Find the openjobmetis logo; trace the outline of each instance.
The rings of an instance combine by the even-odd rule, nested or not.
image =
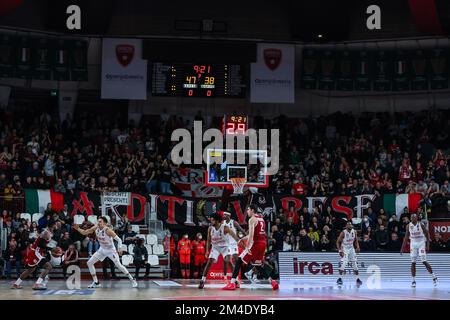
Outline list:
[[[303,275],[307,273],[310,274],[315,275],[320,273],[324,275],[332,275],[333,273],[333,266],[330,262],[319,263],[315,261],[308,262],[306,261],[301,261],[299,262],[297,258],[293,258],[293,264],[294,274],[299,275]]]
[[[123,44],[116,46],[116,56],[119,63],[124,67],[125,67],[131,63],[133,59],[134,55],[135,49],[133,45]]]
[[[273,71],[278,68],[281,62],[282,58],[282,50],[273,48],[268,48],[270,49],[265,49],[263,53],[265,63],[268,68]]]

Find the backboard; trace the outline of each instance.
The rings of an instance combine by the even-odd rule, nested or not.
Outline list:
[[[217,186],[232,186],[232,178],[242,178],[246,179],[245,185],[248,187],[256,187],[263,188],[268,187],[268,180],[267,169],[268,161],[267,150],[255,150],[233,149],[207,149],[207,169],[205,183],[206,185]]]

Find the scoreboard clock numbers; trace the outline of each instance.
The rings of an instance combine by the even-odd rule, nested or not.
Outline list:
[[[248,127],[248,120],[247,116],[226,115],[223,119],[223,124],[222,133],[224,134],[231,135],[246,134]]]
[[[151,77],[152,95],[157,96],[190,97],[226,97],[245,98],[245,91],[244,68],[242,65],[222,64],[203,64],[173,63],[169,64],[157,62],[152,64]]]

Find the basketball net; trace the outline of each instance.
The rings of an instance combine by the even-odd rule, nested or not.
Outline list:
[[[235,178],[230,178],[231,183],[233,187],[235,195],[236,194],[242,194],[243,192],[244,185],[246,184],[247,178],[237,177]]]

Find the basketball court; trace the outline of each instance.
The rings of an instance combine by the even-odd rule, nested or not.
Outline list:
[[[139,280],[139,288],[132,289],[128,280],[113,281],[102,281],[103,288],[87,289],[90,281],[82,281],[81,290],[68,290],[64,281],[58,280],[51,280],[48,284],[48,291],[35,291],[31,289],[32,281],[24,281],[22,290],[10,290],[10,281],[1,281],[0,286],[0,300],[7,300],[446,300],[450,299],[450,281],[440,281],[437,287],[433,287],[431,281],[418,281],[416,289],[410,288],[410,282],[404,281],[382,282],[380,289],[369,289],[365,283],[359,289],[353,283],[345,282],[340,289],[331,281],[311,281],[307,282],[281,281],[279,291],[272,291],[269,283],[253,284],[244,283],[237,291],[222,291],[223,283],[215,281],[208,282],[203,290],[197,289],[198,282],[194,281],[162,280]]]

